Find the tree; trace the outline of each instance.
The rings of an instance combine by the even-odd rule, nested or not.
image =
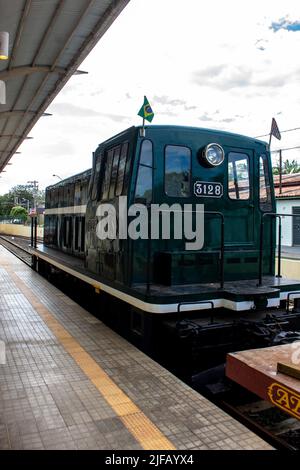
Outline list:
[[[26,185],[18,185],[13,187],[12,187],[9,192],[10,197],[12,197],[14,202],[18,204],[20,204],[21,200],[25,200],[25,201],[29,200],[29,203],[31,207],[33,206],[34,196],[32,189],[27,187]]]
[[[9,215],[11,210],[14,205],[14,201],[13,197],[8,194],[3,194],[5,195],[0,195],[0,214],[1,216],[5,216]]]
[[[286,174],[299,173],[300,171],[300,164],[295,160],[290,161],[287,159],[282,165],[282,174]],[[273,169],[273,174],[278,176],[280,168],[278,163]]]
[[[0,216],[6,216],[10,214],[12,208],[17,205],[25,207],[27,209],[34,207],[34,203],[40,206],[43,206],[45,202],[45,190],[34,191],[34,189],[27,186],[29,185],[18,185],[13,187],[12,187],[8,193],[0,196]]]
[[[13,217],[20,219],[24,221],[26,221],[28,216],[28,212],[27,211],[24,207],[20,206],[15,206],[11,209],[10,213],[10,216]]]

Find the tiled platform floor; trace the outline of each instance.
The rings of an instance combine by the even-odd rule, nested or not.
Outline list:
[[[0,366],[0,449],[176,449],[271,449],[268,444],[230,417],[108,328],[12,255],[0,245],[0,339],[6,343],[6,364]]]

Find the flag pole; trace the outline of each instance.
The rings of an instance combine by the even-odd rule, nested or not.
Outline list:
[[[282,194],[282,149],[280,149],[279,152],[279,194]]]
[[[141,137],[145,137],[145,119],[143,116],[142,128],[140,130],[140,135]]]
[[[272,130],[270,133],[269,144],[269,148],[270,148],[272,136]]]

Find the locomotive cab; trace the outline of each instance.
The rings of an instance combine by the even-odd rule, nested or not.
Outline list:
[[[64,271],[66,265],[71,273],[101,291],[126,303],[131,309],[151,313],[175,313],[183,304],[190,304],[185,310],[220,308],[238,311],[249,311],[253,309],[276,308],[293,293],[293,298],[300,297],[300,283],[275,276],[276,221],[275,216],[275,203],[269,149],[266,143],[236,134],[213,130],[178,126],[148,126],[144,128],[132,127],[100,144],[94,153],[92,169],[65,180],[47,189],[47,203],[45,223],[45,246],[83,260],[81,265],[70,258],[56,261],[56,267]],[[43,251],[43,259],[51,262],[50,251]]]
[[[183,210],[186,204],[191,205],[193,223],[196,230],[196,213],[198,204],[203,206],[204,243],[201,248],[192,249],[192,242],[188,251],[186,239],[177,240],[171,236],[169,240],[152,241],[152,245],[154,269],[153,274],[154,282],[170,285],[216,282],[220,275],[220,252],[224,243],[224,280],[254,279],[257,275],[259,259],[259,224],[263,212],[275,212],[275,203],[270,184],[270,160],[266,145],[255,140],[220,132],[194,129],[183,129],[179,132],[174,129],[153,130],[153,136],[150,128],[146,139],[140,142],[140,161],[142,160],[144,147],[152,149],[153,166],[152,185],[152,203],[167,204],[171,209],[174,203],[179,204]],[[273,274],[275,243],[264,255],[264,274]],[[150,183],[150,168],[149,177],[141,177],[141,184],[137,178],[135,197],[144,190],[150,194],[150,187],[141,188]],[[265,233],[266,239],[274,236],[271,218]],[[222,240],[222,214],[224,223],[224,240]],[[221,158],[216,160],[216,150],[220,150]],[[156,138],[155,133],[164,135],[164,138]],[[146,252],[145,242],[140,252]],[[136,173],[141,172],[142,168],[140,163]],[[216,161],[210,162],[210,154]]]

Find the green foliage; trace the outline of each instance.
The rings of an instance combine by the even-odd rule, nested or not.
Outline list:
[[[300,164],[295,160],[290,161],[287,159],[282,165],[282,174],[289,174],[296,173],[300,173]],[[279,164],[274,167],[273,168],[273,173],[274,175],[278,175],[279,173]]]
[[[34,198],[34,196],[32,190],[30,189],[25,185],[18,185],[10,189],[9,194],[13,199],[14,201],[18,200],[18,203],[24,202],[22,200],[26,201],[29,200],[30,204],[30,206],[32,206]]]
[[[15,206],[11,209],[10,214],[10,216],[20,219],[25,221],[26,220],[28,216],[28,212],[27,211],[24,207],[20,206]]]
[[[30,208],[34,207],[34,202],[39,205],[43,206],[45,199],[45,191],[43,190],[38,191],[34,192],[34,190],[26,185],[18,185],[13,187],[12,187],[8,193],[0,196],[0,216],[4,216],[9,215],[13,207],[17,205],[21,206],[25,208]]]
[[[5,195],[0,195],[0,215],[3,216],[9,215],[9,214],[11,210],[14,205],[14,199],[8,194],[3,194]]]

